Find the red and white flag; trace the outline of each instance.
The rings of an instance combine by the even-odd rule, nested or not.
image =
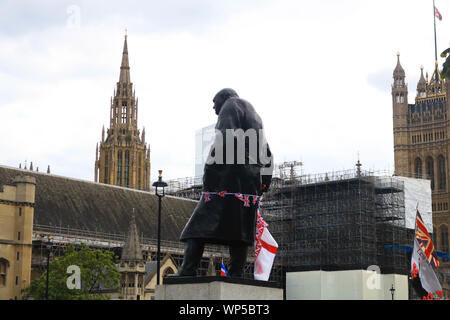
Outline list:
[[[436,7],[434,7],[435,11],[435,16],[441,21],[442,20],[442,16]]]
[[[277,243],[270,233],[267,227],[267,223],[263,220],[258,209],[257,224],[256,234],[255,241],[255,252],[254,275],[254,280],[260,280],[267,281],[269,278],[273,263],[278,247]]]

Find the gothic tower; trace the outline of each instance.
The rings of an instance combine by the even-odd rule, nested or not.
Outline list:
[[[397,64],[393,74],[394,82],[392,86],[393,116],[394,149],[395,159],[395,173],[398,175],[406,175],[409,171],[410,164],[408,160],[408,153],[407,149],[408,141],[407,112],[408,108],[408,104],[407,100],[408,94],[407,84],[405,82],[405,72],[400,63],[399,53],[397,53]]]
[[[150,190],[150,146],[145,143],[145,129],[144,127],[141,134],[138,128],[138,100],[133,89],[133,85],[130,80],[130,72],[127,43],[127,34],[125,36],[119,80],[114,91],[114,96],[111,100],[110,107],[110,126],[105,140],[105,128],[102,129],[102,137],[100,143],[96,148],[95,173],[95,182],[110,184],[142,190]]]
[[[145,261],[142,254],[135,218],[134,208],[133,211],[125,244],[122,250],[121,258],[119,266],[119,270],[122,274],[121,285],[121,294],[124,300],[139,300],[144,299],[144,295]]]
[[[422,67],[420,78],[417,84],[417,91],[414,103],[408,105],[407,96],[407,87],[405,81],[405,73],[397,56],[397,65],[393,73],[394,81],[392,87],[393,109],[393,128],[394,142],[395,174],[397,175],[427,179],[431,181],[432,197],[433,230],[432,234],[434,243],[438,251],[449,252],[450,246],[448,232],[450,225],[450,214],[449,205],[450,201],[449,170],[450,148],[450,125],[448,117],[450,109],[450,81],[440,78],[437,60],[430,81],[427,74],[424,78]],[[450,259],[440,259],[440,266],[438,271],[446,279],[450,279]],[[441,281],[446,299],[450,298],[450,280]]]

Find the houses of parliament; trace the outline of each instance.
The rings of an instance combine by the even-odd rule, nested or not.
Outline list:
[[[119,78],[109,105],[109,127],[102,129],[100,141],[97,145],[95,156],[95,181],[85,181],[42,172],[0,165],[0,253],[0,299],[26,299],[25,291],[30,282],[43,274],[51,256],[60,256],[69,244],[87,243],[94,248],[114,251],[120,258],[119,269],[121,273],[120,288],[115,294],[127,299],[150,299],[155,294],[156,274],[156,244],[158,198],[150,189],[150,147],[145,138],[145,128],[138,130],[138,102],[131,82],[127,40],[125,34]],[[430,180],[432,192],[433,238],[438,251],[449,253],[448,229],[450,225],[450,183],[449,176],[450,142],[449,103],[450,81],[441,79],[437,63],[429,78],[422,68],[414,103],[408,103],[408,90],[405,71],[402,67],[399,54],[393,74],[392,95],[395,175],[426,179]],[[179,235],[197,205],[196,201],[179,197],[165,197],[164,202],[162,233],[164,257],[161,266],[161,280],[164,275],[176,272],[183,259],[183,251],[179,241]],[[221,248],[207,247],[201,263],[202,274],[216,275],[221,265],[218,257],[227,257]],[[439,279],[448,299],[450,290],[450,261],[441,258],[439,270],[447,274],[446,279]],[[292,234],[289,224],[282,221],[278,233]],[[408,266],[404,266],[404,274],[408,273]],[[282,239],[278,239],[281,247]]]
[[[400,57],[397,53],[397,64],[393,73],[394,82],[392,86],[393,120],[395,175],[427,179],[431,180],[432,198],[433,230],[434,243],[438,251],[449,252],[449,246],[448,229],[450,225],[450,213],[449,209],[450,197],[449,163],[450,155],[450,123],[448,117],[450,110],[450,81],[441,78],[437,60],[430,78],[426,72],[426,77],[422,66],[420,78],[417,84],[417,89],[414,103],[408,103],[408,90],[405,72],[400,62]],[[450,263],[443,258],[440,268],[447,270],[450,268]]]

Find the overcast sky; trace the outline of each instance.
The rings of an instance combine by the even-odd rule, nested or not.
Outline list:
[[[17,167],[26,160],[44,172],[49,164],[53,174],[93,181],[96,143],[100,141],[102,126],[109,127],[109,103],[119,75],[125,28],[127,28],[131,78],[139,101],[139,129],[146,128],[146,140],[151,146],[152,181],[156,179],[158,169],[163,169],[165,179],[194,176],[195,148],[195,131],[217,121],[212,106],[213,94],[225,87],[234,88],[241,97],[251,102],[264,121],[267,137],[276,161],[304,161],[303,173],[316,173],[353,168],[359,151],[363,169],[393,170],[393,150],[391,85],[397,50],[406,73],[409,90],[409,103],[413,102],[421,65],[431,74],[434,64],[433,19],[432,0],[312,1],[287,0],[237,1],[180,0],[160,1],[9,1],[1,0],[0,9],[0,165]],[[436,0],[436,5],[444,18],[437,23],[438,53],[450,46],[450,1]]]

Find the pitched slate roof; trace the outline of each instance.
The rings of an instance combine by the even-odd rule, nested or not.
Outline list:
[[[81,180],[49,174],[4,166],[0,166],[0,185],[11,184],[13,178],[19,175],[28,175],[36,178],[36,190],[34,216],[34,224],[66,227],[111,233],[127,234],[132,210],[135,208],[135,216],[137,227],[144,237],[156,238],[157,230],[157,221],[158,199],[154,193]],[[161,230],[162,240],[178,241],[180,234],[196,205],[196,201],[169,196],[162,199],[162,217]]]

